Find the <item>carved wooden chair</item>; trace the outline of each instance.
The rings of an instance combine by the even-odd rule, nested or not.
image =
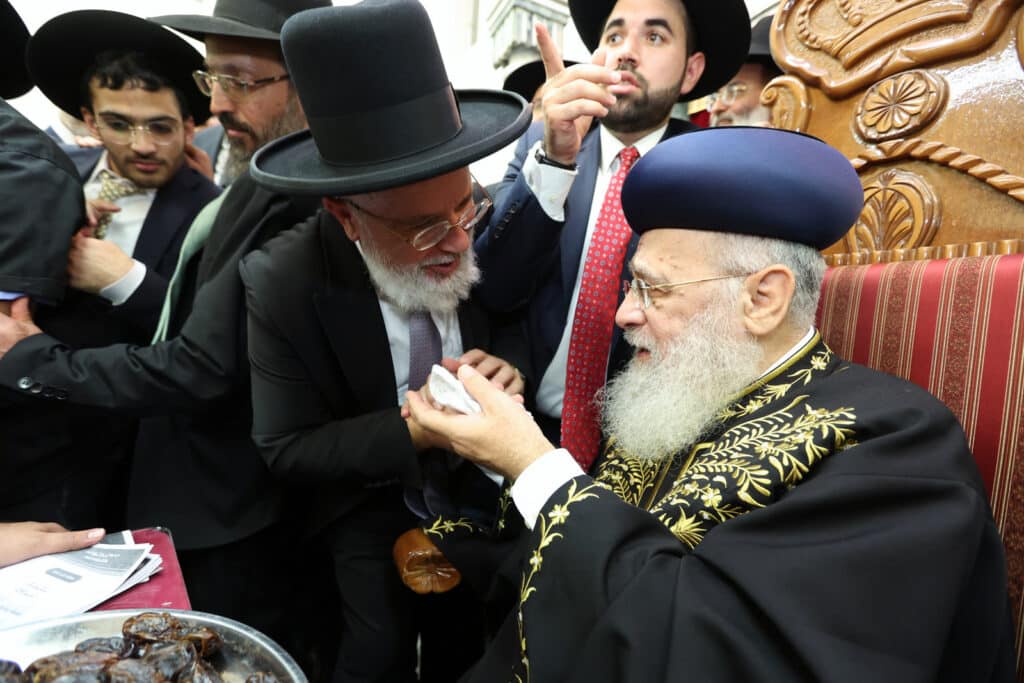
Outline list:
[[[1020,656],[1024,622],[1024,253],[959,258],[895,261],[832,267],[827,272],[819,308],[819,326],[826,341],[840,356],[915,382],[945,402],[961,421],[990,496],[990,504],[1006,548],[1010,597],[1016,631],[1018,681],[1024,682]]]
[[[1024,0],[790,0],[779,5],[772,27],[772,55],[786,74],[768,83],[761,100],[772,109],[773,125],[817,135],[845,153],[857,169],[865,189],[865,209],[857,225],[829,252],[877,251],[1024,238],[1024,145],[1019,144],[1024,98]]]

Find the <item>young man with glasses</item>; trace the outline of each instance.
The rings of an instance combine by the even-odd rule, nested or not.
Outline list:
[[[201,62],[200,54],[172,32],[138,18],[113,12],[89,11],[63,14],[44,24],[27,43],[27,67],[41,90],[65,112],[86,120],[92,132],[104,142],[105,148],[69,150],[84,182],[84,197],[105,207],[93,225],[70,236],[58,233],[63,220],[73,220],[78,212],[52,219],[52,240],[69,247],[66,265],[70,287],[58,305],[39,300],[35,314],[41,326],[77,348],[103,347],[116,343],[145,343],[152,337],[183,239],[199,210],[220,192],[214,184],[184,163],[185,147],[191,138],[193,115],[207,116],[208,104],[190,83],[190,71]],[[0,519],[48,519],[72,527],[89,526],[124,527],[126,487],[136,420],[37,402],[3,414],[18,424],[3,425],[10,444],[0,475],[10,489],[0,505]],[[29,395],[60,399],[65,392],[26,380]],[[63,207],[39,204],[36,211],[58,211]],[[37,203],[41,197],[26,195],[20,201]]]

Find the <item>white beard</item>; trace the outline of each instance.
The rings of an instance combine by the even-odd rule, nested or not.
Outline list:
[[[370,239],[365,237],[358,242],[371,280],[380,297],[406,312],[427,311],[446,313],[454,311],[461,301],[468,299],[471,289],[481,278],[472,247],[461,254],[459,266],[453,274],[442,280],[427,273],[424,268],[431,265],[438,265],[450,262],[453,256],[444,255],[432,258],[412,266],[399,266],[390,262]]]
[[[605,434],[615,437],[619,446],[630,455],[647,460],[668,458],[691,446],[708,431],[718,413],[743,389],[758,377],[764,353],[758,342],[744,332],[738,332],[734,314],[723,300],[713,302],[704,310],[692,318],[686,330],[663,352],[657,350],[652,340],[641,331],[626,331],[625,336],[634,346],[649,349],[651,356],[645,359],[633,358],[625,370],[608,383],[603,393],[602,424]]]
[[[771,127],[771,109],[763,105],[759,105],[749,110],[741,113],[724,112],[721,114],[717,114],[712,117],[710,123],[711,127],[726,126],[750,126]],[[725,124],[721,122],[722,119],[729,119]]]

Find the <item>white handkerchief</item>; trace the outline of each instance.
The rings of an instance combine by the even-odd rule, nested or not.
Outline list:
[[[434,364],[428,379],[428,388],[433,399],[440,404],[465,414],[477,413],[481,412],[481,406],[468,393],[460,380],[442,366]]]

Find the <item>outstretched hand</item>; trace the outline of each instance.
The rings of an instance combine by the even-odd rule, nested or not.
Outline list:
[[[5,566],[38,556],[69,551],[92,546],[103,538],[105,531],[99,528],[77,531],[69,531],[57,523],[19,522],[17,523],[0,523],[0,568]]]
[[[9,315],[0,313],[0,359],[19,342],[26,337],[42,333],[41,329],[35,325],[30,312],[29,301],[28,297],[20,297],[11,304]]]
[[[513,480],[530,464],[554,447],[543,435],[540,429],[523,407],[522,402],[506,394],[470,365],[462,365],[458,371],[458,376],[471,396],[481,405],[482,413],[468,415],[454,414],[438,409],[415,392],[407,392],[407,402],[411,422],[426,430],[440,435],[449,440],[453,451],[466,458]]]

